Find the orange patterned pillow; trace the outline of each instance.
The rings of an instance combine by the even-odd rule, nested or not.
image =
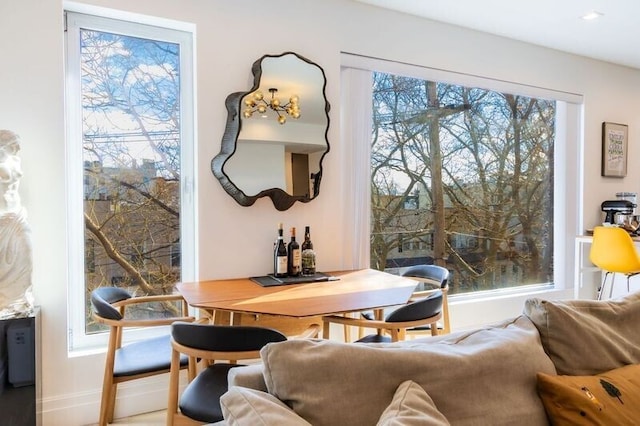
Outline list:
[[[550,421],[554,426],[583,424],[596,425],[637,425],[640,421],[640,365],[630,365],[593,376],[555,376],[542,373],[538,373],[537,377],[538,391]]]

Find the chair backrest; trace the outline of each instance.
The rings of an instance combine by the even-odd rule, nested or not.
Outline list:
[[[113,320],[121,320],[122,316],[118,310],[110,305],[113,303],[129,299],[132,297],[130,293],[123,289],[115,287],[100,287],[91,292],[91,303],[94,313],[103,318]]]
[[[388,322],[406,322],[419,320],[432,317],[436,315],[442,311],[443,301],[443,295],[442,291],[438,290],[423,298],[402,306],[389,314],[384,320]]]
[[[202,350],[221,352],[235,352],[259,350],[268,343],[286,341],[288,337],[276,330],[267,328],[250,326],[229,326],[209,324],[203,324],[180,322],[174,322],[171,327],[171,333],[174,341],[181,345]]]
[[[622,273],[630,273],[640,271],[640,258],[633,241],[626,230],[618,227],[611,227],[599,226],[594,228],[593,240],[590,251],[590,261],[599,268],[606,271]]]
[[[449,272],[446,268],[436,265],[426,265],[418,265],[410,267],[402,273],[402,276],[414,278],[422,278],[428,281],[440,284],[440,288],[446,288],[448,284]]]

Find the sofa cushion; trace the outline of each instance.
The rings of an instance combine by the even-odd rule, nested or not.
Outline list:
[[[380,418],[376,426],[449,426],[450,424],[441,412],[440,413],[432,400],[422,387],[410,380],[400,384],[394,395],[393,399]]]
[[[547,425],[546,414],[536,391],[536,372],[555,374],[553,365],[541,346],[536,328],[525,316],[504,323],[468,332],[461,332],[432,338],[426,342],[404,342],[385,344],[348,344],[325,340],[294,340],[266,345],[261,352],[264,368],[265,382],[269,392],[284,402],[313,426],[358,425],[375,425],[402,382],[412,379],[426,391],[440,411],[452,424],[482,426],[514,425],[526,418],[530,426]]]
[[[296,414],[288,407],[283,403],[268,393],[252,389],[236,386],[232,386],[220,399],[220,403],[224,417],[227,426],[269,426],[276,425],[299,426],[312,426]]]
[[[621,299],[604,301],[585,300],[551,301],[532,299],[525,302],[524,312],[536,326],[540,334],[542,345],[556,367],[558,374],[569,375],[591,375],[614,369],[625,365],[640,363],[640,292]]]
[[[543,374],[538,374],[538,389],[546,410],[553,425],[557,426],[585,424],[596,425],[636,425],[640,416],[640,365],[631,365],[593,376],[554,376]]]
[[[234,386],[239,386],[267,392],[266,384],[264,382],[262,362],[257,364],[243,365],[230,370],[228,376],[228,381],[229,387]]]

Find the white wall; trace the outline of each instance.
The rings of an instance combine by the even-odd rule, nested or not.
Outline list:
[[[277,188],[288,191],[286,177],[288,175],[285,163],[285,145],[263,142],[253,142],[245,140],[238,140],[236,144],[236,150],[225,164],[225,172],[232,182],[248,196],[254,196],[266,189]]]
[[[585,228],[600,222],[599,204],[621,190],[640,192],[640,167],[636,167],[640,134],[640,72],[555,51],[390,12],[343,0],[260,1],[256,0],[213,1],[203,0],[85,0],[86,3],[197,24],[198,152],[199,240],[201,278],[237,277],[268,272],[271,260],[269,254],[277,222],[300,229],[310,224],[319,256],[319,268],[327,270],[351,267],[352,235],[342,233],[351,212],[344,210],[341,187],[351,170],[341,154],[349,141],[340,141],[340,51],[344,51],[516,82],[584,95],[584,183],[583,218]],[[69,357],[67,353],[67,282],[77,277],[68,276],[65,207],[65,166],[63,36],[63,0],[5,0],[0,3],[0,127],[16,131],[22,138],[23,177],[21,191],[33,231],[35,297],[42,307],[43,333],[43,397],[45,425],[78,425],[97,421],[103,355]],[[331,105],[330,144],[320,196],[309,204],[297,204],[284,213],[275,210],[268,199],[262,199],[249,209],[241,207],[227,195],[208,169],[211,158],[218,153],[226,117],[224,100],[228,94],[251,87],[250,65],[263,54],[276,54],[292,50],[322,65],[328,78],[327,94]],[[623,179],[600,178],[600,127],[603,120],[629,124],[629,175]],[[129,387],[122,393],[128,397],[119,404],[118,416],[160,407],[165,404],[163,392],[150,393],[142,387]],[[505,316],[520,313],[522,304],[497,304],[494,314]],[[163,390],[162,378],[155,387]]]

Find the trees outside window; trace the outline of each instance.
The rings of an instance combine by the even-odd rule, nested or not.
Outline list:
[[[373,124],[371,144],[371,233],[370,256],[372,268],[397,272],[412,264],[433,263],[446,267],[452,272],[451,293],[463,293],[553,282],[553,217],[554,151],[556,104],[554,100],[540,99],[482,89],[375,72],[373,76]]]
[[[91,320],[89,298],[91,291],[100,286],[120,286],[137,295],[171,294],[181,277],[183,221],[181,214],[183,207],[183,185],[186,159],[181,158],[186,147],[194,142],[185,137],[183,109],[183,100],[190,96],[183,82],[181,41],[174,41],[171,32],[162,35],[162,29],[155,29],[158,37],[137,37],[136,24],[118,22],[125,30],[113,31],[103,30],[101,26],[83,25],[81,14],[76,24],[70,29],[75,35],[68,39],[69,63],[69,76],[74,79],[70,89],[77,97],[79,114],[75,115],[81,140],[70,140],[69,144],[81,146],[81,155],[75,158],[82,168],[82,204],[84,267],[85,332],[90,333],[99,329]],[[176,305],[146,306],[135,315],[146,316],[152,311],[169,316],[175,314]]]

